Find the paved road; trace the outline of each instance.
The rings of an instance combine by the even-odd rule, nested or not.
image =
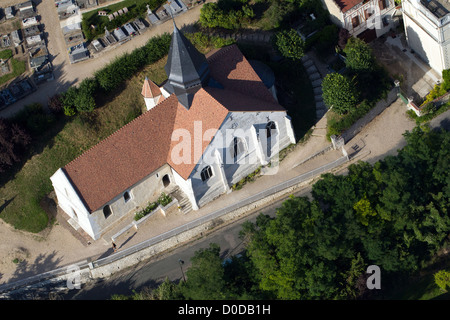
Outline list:
[[[446,131],[450,131],[450,110],[447,111],[430,121],[430,126],[433,128],[441,127],[445,129]]]
[[[243,242],[238,238],[242,223],[249,220],[254,222],[256,218],[261,212],[273,216],[275,215],[276,208],[280,207],[285,198],[240,220],[236,221],[225,227],[221,228],[202,239],[192,242],[174,250],[162,257],[158,258],[154,258],[113,276],[105,281],[88,285],[79,290],[74,289],[62,297],[66,300],[103,300],[110,299],[112,294],[122,294],[129,295],[133,293],[133,290],[139,291],[146,287],[151,287],[162,281],[167,277],[173,281],[178,281],[182,279],[183,274],[190,265],[190,259],[197,250],[208,247],[210,243],[217,243],[221,248],[221,256],[225,259],[240,252],[244,249]],[[311,186],[308,186],[294,194],[296,196],[309,196],[311,191]],[[179,262],[180,259],[185,262],[181,269]]]

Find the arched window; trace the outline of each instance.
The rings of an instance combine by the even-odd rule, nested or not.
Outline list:
[[[106,205],[103,209],[103,213],[105,218],[108,218],[112,213],[111,209],[109,205]]]
[[[128,202],[131,198],[130,193],[127,191],[126,191],[123,196],[125,202]]]
[[[245,152],[245,145],[243,139],[238,137],[234,137],[233,140],[233,141],[230,147],[230,152],[233,159],[236,160],[239,156]]]
[[[210,166],[207,166],[203,168],[201,172],[201,177],[202,181],[205,181],[209,179],[212,175],[212,170]]]
[[[269,121],[266,125],[266,130],[267,138],[270,138],[274,132],[274,130],[278,129],[276,127],[276,126],[275,122],[271,121]]]

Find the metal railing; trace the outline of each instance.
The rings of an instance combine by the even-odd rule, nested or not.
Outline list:
[[[209,221],[219,218],[224,215],[256,202],[264,198],[277,193],[300,183],[311,179],[344,163],[349,159],[344,156],[330,163],[298,176],[251,196],[239,202],[208,214],[190,222],[182,226],[178,227],[133,246],[122,251],[104,258],[92,262],[94,268],[108,264],[140,251],[146,248],[168,239],[199,226]]]

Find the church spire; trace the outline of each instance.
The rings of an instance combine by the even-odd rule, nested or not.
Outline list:
[[[175,94],[182,105],[188,109],[190,108],[194,94],[204,85],[208,83],[209,77],[209,67],[204,55],[199,52],[192,44],[181,32],[177,27],[173,19],[174,28],[171,45],[165,70],[168,77],[168,80],[164,88],[171,93]]]

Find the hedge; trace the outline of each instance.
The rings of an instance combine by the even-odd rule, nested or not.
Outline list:
[[[95,73],[95,78],[100,88],[101,89],[106,92],[110,92],[115,89],[124,81],[130,78],[138,71],[146,65],[156,62],[167,54],[169,50],[171,41],[171,36],[167,33],[160,36],[152,38],[142,47],[135,49],[132,53],[127,53],[117,58],[112,62],[100,70]]]

